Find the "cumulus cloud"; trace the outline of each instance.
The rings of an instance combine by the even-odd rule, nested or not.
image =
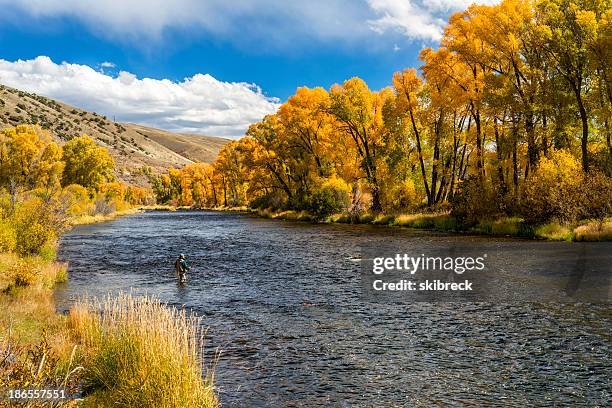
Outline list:
[[[238,137],[243,135],[250,123],[260,120],[264,115],[274,112],[278,107],[278,100],[264,95],[259,87],[249,83],[220,81],[208,74],[198,74],[177,83],[167,79],[137,78],[134,74],[124,71],[113,77],[88,66],[63,62],[59,65],[44,55],[30,60],[7,61],[0,59],[0,82],[9,86],[47,96],[84,109],[95,111],[124,122],[133,122],[173,131],[201,133],[219,136]]]
[[[115,68],[116,66],[117,65],[113,63],[108,61],[107,61],[100,63],[100,67],[105,68]]]
[[[447,22],[448,13],[465,9],[472,3],[489,4],[497,3],[497,0],[381,0],[368,0],[369,6],[379,17],[367,21],[372,30],[381,33],[391,30],[399,32],[409,38],[438,41],[442,38],[443,29]]]
[[[377,32],[396,31],[412,39],[431,40],[439,39],[449,12],[466,8],[474,0],[368,0],[364,1],[344,0],[281,1],[275,0],[172,0],[116,0],[94,1],[72,0],[0,0],[0,5],[6,9],[24,12],[36,18],[71,17],[79,19],[99,34],[123,40],[142,37],[160,39],[166,29],[182,29],[192,33],[198,28],[209,34],[235,42],[264,44],[270,48],[287,48],[314,41],[360,44],[365,40],[371,40],[372,29]],[[499,0],[476,0],[480,3],[492,3]]]

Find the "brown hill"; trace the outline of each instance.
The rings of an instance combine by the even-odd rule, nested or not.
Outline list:
[[[147,181],[141,174],[142,168],[147,166],[158,172],[163,171],[169,167],[180,167],[196,161],[210,163],[214,160],[222,146],[231,140],[223,138],[192,134],[181,134],[129,123],[117,123],[104,116],[68,105],[49,98],[0,85],[0,128],[25,124],[34,124],[50,131],[55,139],[61,144],[74,137],[86,134],[90,136],[100,145],[108,149],[115,160],[117,167],[117,175],[120,179],[141,185]]]

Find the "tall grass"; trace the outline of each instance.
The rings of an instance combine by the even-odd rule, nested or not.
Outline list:
[[[501,217],[497,219],[484,219],[479,221],[478,224],[471,228],[470,231],[481,234],[503,236],[532,237],[534,236],[533,228],[526,224],[522,218],[518,217]]]
[[[574,231],[576,241],[612,241],[612,218],[608,218],[607,220],[601,221],[592,221],[585,224],[577,227]]]
[[[84,392],[90,396],[86,399],[92,406],[155,407],[215,407],[219,404],[213,388],[213,370],[209,370],[205,379],[202,375],[205,369],[203,358],[203,333],[199,319],[177,309],[167,307],[154,298],[122,294],[113,298],[109,297],[102,300],[83,300],[76,302],[69,315],[69,327],[89,352],[85,359]]]
[[[124,216],[136,214],[143,211],[139,208],[130,208],[125,210],[117,211],[107,214],[97,214],[91,215],[87,214],[74,217],[70,219],[70,225],[74,226],[79,225],[94,224],[109,221],[121,216]]]
[[[403,214],[397,215],[390,225],[416,228],[421,229],[433,229],[441,231],[453,231],[458,230],[458,227],[456,219],[450,215],[445,213],[438,213],[428,214],[419,213],[415,214]]]
[[[574,238],[574,233],[572,229],[568,226],[562,225],[557,222],[550,222],[536,227],[534,231],[535,237],[540,238],[556,241],[572,241]]]

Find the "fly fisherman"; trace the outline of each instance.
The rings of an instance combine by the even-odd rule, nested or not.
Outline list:
[[[190,269],[186,260],[186,258],[184,254],[180,254],[180,255],[175,262],[175,271],[179,279],[180,284],[181,283],[185,283],[186,281],[186,274]]]

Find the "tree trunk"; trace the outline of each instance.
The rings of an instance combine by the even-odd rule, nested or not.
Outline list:
[[[513,166],[513,184],[515,188],[515,192],[516,192],[518,187],[519,181],[518,165],[517,152],[517,141],[518,140],[514,139],[513,144],[512,158]]]
[[[433,205],[437,203],[438,195],[436,194],[438,178],[438,163],[440,156],[440,136],[442,129],[441,130],[442,124],[443,114],[441,111],[439,119],[436,124],[435,122],[434,141],[433,161],[432,166],[431,191],[430,192],[431,196],[432,197],[428,198],[429,205]]]
[[[420,134],[416,125],[415,119],[412,111],[410,108],[409,112],[417,144],[417,149],[420,165],[421,173],[428,201],[428,206],[431,205],[431,195],[427,179],[423,157],[421,143],[420,138]]]
[[[288,197],[289,202],[293,199],[293,195],[288,185],[278,173],[278,172],[274,170],[273,166],[271,166],[268,162],[266,165],[279,182],[281,185],[281,187]]]
[[[223,189],[224,202],[224,206],[227,207],[227,190],[226,181],[225,177],[222,177]]]
[[[381,212],[382,211],[382,207],[380,199],[380,191],[378,185],[375,183],[372,187],[372,200],[371,211],[375,213]]]
[[[500,190],[504,195],[508,189],[504,178],[502,162],[503,160],[502,151],[501,147],[498,126],[496,117],[494,117],[494,132],[496,145],[497,165],[498,181],[500,185]]]
[[[535,139],[535,130],[534,117],[533,112],[529,111],[525,113],[525,130],[527,135],[528,153],[528,163],[530,167],[535,167],[537,164],[538,156],[538,152]]]
[[[483,149],[481,136],[482,132],[481,127],[481,120],[479,111],[477,110],[474,115],[474,119],[476,126],[476,150],[477,172],[481,184],[484,180],[483,157]]]
[[[579,95],[578,98],[579,110],[582,123],[582,137],[581,142],[582,160],[582,164],[583,170],[586,174],[589,170],[588,145],[588,133],[589,133],[587,113],[582,101],[582,99]]]

